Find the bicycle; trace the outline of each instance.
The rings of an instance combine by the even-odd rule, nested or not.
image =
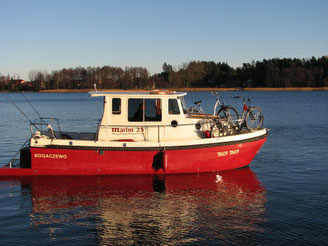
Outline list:
[[[191,117],[199,117],[204,118],[199,122],[198,129],[209,132],[211,137],[216,137],[230,135],[234,134],[238,128],[239,115],[236,109],[229,105],[225,105],[224,103],[220,98],[220,94],[216,92],[211,92],[211,94],[216,96],[216,102],[213,108],[213,114],[205,114],[201,106],[201,101],[194,102],[195,106],[188,108],[187,113]]]
[[[239,115],[236,109],[229,105],[225,105],[223,101],[221,103],[220,98],[220,94],[216,92],[211,92],[211,94],[216,96],[217,97],[216,102],[213,108],[213,116],[217,116],[217,117],[212,125],[210,130],[211,134],[212,137],[216,137],[230,135],[235,133],[239,119]],[[217,111],[218,106],[220,106],[219,110]]]
[[[239,118],[239,114],[237,110],[231,106],[229,105],[225,105],[224,101],[223,103],[223,100],[221,104],[220,98],[220,94],[216,92],[211,92],[211,94],[216,96],[217,97],[216,102],[213,109],[213,116],[219,116],[219,118],[224,119],[228,119],[226,120],[230,121],[233,126],[237,126],[237,125]],[[217,107],[220,106],[220,108],[217,112]]]
[[[251,99],[246,97],[235,96],[234,98],[242,98],[243,100],[243,108],[242,115],[240,119],[238,119],[237,130],[239,133],[245,125],[249,131],[252,131],[257,129],[263,124],[264,118],[263,114],[261,109],[257,107],[251,106]],[[248,106],[246,102],[246,101],[248,101]]]
[[[194,105],[194,107],[189,107],[187,110],[187,114],[204,114],[204,112],[201,106],[201,102],[203,101],[198,101],[194,102],[195,107]]]

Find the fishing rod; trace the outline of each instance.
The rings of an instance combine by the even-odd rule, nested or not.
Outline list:
[[[40,131],[39,129],[31,120],[18,106],[6,96],[2,96],[7,99],[7,101],[13,105],[14,106],[15,106],[18,111],[27,119],[30,123],[31,124],[39,131]]]
[[[25,99],[29,104],[34,111],[39,117],[42,122],[43,120],[43,123],[47,124],[44,120],[39,113],[32,104],[23,93],[22,94]]]

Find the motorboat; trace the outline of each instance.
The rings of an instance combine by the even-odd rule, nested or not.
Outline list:
[[[184,97],[188,94],[184,92],[154,90],[145,92],[101,92],[97,91],[89,92],[89,97],[103,97],[103,114],[94,132],[84,132],[62,131],[59,121],[53,118],[42,118],[30,123],[31,135],[26,144],[20,151],[20,161],[17,166],[11,162],[0,169],[0,176],[68,175],[155,174],[200,173],[236,169],[249,166],[255,156],[268,137],[268,130],[262,126],[250,131],[235,131],[230,119],[215,114],[191,113],[185,105]]]

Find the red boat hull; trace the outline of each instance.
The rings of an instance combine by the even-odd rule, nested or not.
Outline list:
[[[259,139],[228,145],[209,147],[190,148],[186,147],[179,149],[168,149],[163,152],[156,150],[110,150],[57,148],[53,147],[45,148],[30,148],[31,158],[31,168],[4,168],[0,169],[0,176],[41,175],[98,175],[121,174],[163,174],[211,172],[241,168],[249,165],[258,151],[266,140],[266,136]]]

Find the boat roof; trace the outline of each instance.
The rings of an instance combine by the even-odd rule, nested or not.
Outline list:
[[[150,91],[144,92],[146,91],[138,92],[139,91],[134,92],[128,91],[130,92],[107,92],[99,91],[101,92],[95,91],[90,91],[89,94],[90,97],[99,97],[101,96],[106,97],[104,96],[111,97],[132,97],[130,96],[137,97],[147,97],[151,98],[156,97],[172,97],[184,96],[188,94],[185,92],[166,91],[160,90],[152,90],[154,91]]]

